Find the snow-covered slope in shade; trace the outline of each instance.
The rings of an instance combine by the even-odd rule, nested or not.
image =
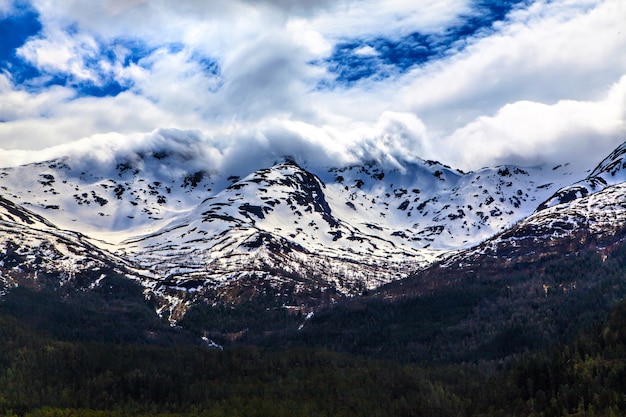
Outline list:
[[[92,284],[109,272],[127,273],[132,270],[126,262],[119,258],[90,244],[84,236],[74,232],[61,230],[42,217],[0,196],[0,294],[24,279],[30,279],[36,282],[38,276],[54,275],[56,284],[62,285],[66,282],[80,279],[85,281],[81,285]]]
[[[18,203],[49,219],[61,228],[79,231],[95,239],[113,243],[117,243],[131,236],[156,230],[178,216],[191,210],[210,194],[213,185],[209,171],[187,166],[186,155],[171,155],[155,151],[150,153],[123,155],[111,161],[100,161],[86,156],[84,160],[67,158],[15,167],[0,169],[0,191]]]
[[[551,197],[539,206],[538,210],[542,210],[560,204],[569,202],[579,198],[587,196],[600,191],[609,186],[621,183],[626,181],[626,142],[617,148],[594,169],[585,179],[560,189]]]

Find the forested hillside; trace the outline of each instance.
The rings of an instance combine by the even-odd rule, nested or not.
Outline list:
[[[0,302],[0,416],[234,416],[534,416],[617,416],[626,413],[626,302],[618,302],[610,312],[607,306],[617,301],[623,289],[626,263],[623,249],[617,249],[606,259],[587,252],[548,264],[532,272],[569,288],[572,282],[586,283],[595,291],[546,294],[533,302],[520,298],[517,302],[499,306],[510,283],[497,280],[431,296],[385,301],[372,296],[369,301],[338,306],[309,319],[266,307],[255,310],[206,309],[189,315],[190,330],[199,331],[200,317],[212,312],[213,335],[230,334],[245,326],[244,335],[219,349],[189,342],[193,336],[185,330],[171,329],[148,314],[149,308],[136,303],[132,286],[100,294],[107,303],[95,303],[94,294],[74,299],[23,289]],[[473,335],[467,317],[488,317],[475,329],[492,328]],[[109,329],[119,326],[119,340],[99,336],[98,330]],[[93,315],[83,328],[76,323],[87,312]],[[55,317],[61,325],[49,326]],[[514,273],[511,280],[522,280]],[[122,285],[112,280],[109,286]],[[17,302],[31,299],[28,305]],[[63,322],[61,311],[68,312]]]
[[[265,346],[274,349],[286,346],[297,347],[314,347],[386,359],[425,364],[439,363],[443,364],[500,360],[512,356],[544,349],[573,340],[581,331],[602,321],[610,309],[626,295],[626,245],[618,245],[605,257],[591,249],[549,260],[483,273],[471,273],[452,279],[450,268],[441,268],[403,280],[352,300],[336,303],[309,316],[291,313],[273,302],[272,292],[268,292],[266,299],[232,307],[201,304],[192,307],[180,324],[197,335],[203,334],[226,346],[243,343]]]
[[[294,349],[272,352],[249,346],[223,351],[197,347],[165,347],[61,342],[27,328],[16,319],[4,315],[0,319],[0,412],[5,416],[120,416],[124,415],[199,416],[364,416],[613,416],[622,415],[626,410],[626,303],[620,303],[606,322],[584,333],[574,342],[554,347],[541,353],[518,356],[505,362],[424,367],[314,349]]]

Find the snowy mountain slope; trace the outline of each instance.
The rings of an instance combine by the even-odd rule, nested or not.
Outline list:
[[[231,185],[216,195],[208,198],[185,217],[173,221],[160,231],[128,240],[123,245],[124,254],[162,280],[153,290],[161,296],[190,303],[221,286],[232,287],[232,283],[259,278],[277,289],[295,281],[299,283],[294,292],[303,294],[312,288],[337,291],[341,294],[355,294],[404,277],[441,259],[468,245],[477,243],[534,210],[536,203],[551,193],[558,183],[571,177],[567,171],[536,169],[530,171],[512,167],[502,167],[465,174],[432,162],[416,164],[409,169],[383,169],[375,164],[322,171],[325,181],[291,161],[257,171]]]
[[[585,179],[560,189],[551,197],[539,206],[538,210],[542,210],[562,203],[566,203],[576,199],[587,196],[600,191],[609,186],[621,183],[626,181],[626,142],[617,148],[594,169]]]
[[[63,229],[77,230],[95,239],[116,243],[135,234],[142,234],[158,228],[177,216],[193,208],[207,196],[211,186],[209,172],[201,170],[187,171],[185,155],[170,155],[156,151],[146,154],[121,155],[111,161],[102,161],[86,158],[63,158],[58,160],[0,169],[0,191],[18,203],[47,218]]]
[[[384,229],[383,235],[393,234],[402,238],[413,247],[430,247],[447,250],[468,247],[499,231],[533,211],[538,203],[546,199],[562,186],[572,183],[576,173],[568,165],[552,169],[546,167],[524,168],[509,166],[483,169],[465,174],[433,161],[413,161],[398,167],[373,163],[339,168],[304,168],[321,179],[326,186],[324,192],[335,204],[331,209],[351,224],[369,225],[371,233]],[[60,228],[79,231],[95,239],[115,244],[129,238],[157,231],[176,219],[187,215],[207,198],[216,196],[240,178],[232,173],[220,172],[208,161],[203,164],[193,157],[193,143],[184,143],[175,151],[169,148],[142,149],[132,152],[127,150],[101,160],[87,154],[63,158],[58,160],[0,169],[0,191],[16,202],[49,219]]]
[[[10,288],[25,280],[30,280],[31,284],[43,279],[47,276],[54,276],[55,285],[63,285],[69,282],[80,281],[79,285],[97,285],[98,280],[112,272],[121,273],[131,273],[132,268],[123,260],[92,245],[79,233],[61,230],[42,217],[0,196],[0,294],[4,294]]]
[[[438,251],[414,249],[401,239],[364,226],[357,227],[335,216],[332,206],[337,205],[325,192],[326,186],[315,176],[292,162],[285,162],[268,169],[257,171],[206,200],[184,218],[173,222],[161,231],[124,242],[125,255],[164,279],[168,286],[177,288],[190,287],[201,294],[207,285],[213,286],[248,276],[262,276],[279,285],[286,279],[301,281],[303,286],[329,287],[346,294],[377,286],[385,282],[401,278],[406,272],[431,262],[438,255]]]
[[[384,229],[386,234],[400,237],[414,248],[428,248],[450,251],[470,247],[503,230],[534,211],[538,203],[544,200],[560,187],[571,182],[576,175],[570,166],[522,168],[510,166],[486,168],[474,172],[462,173],[434,161],[419,161],[400,168],[384,170],[374,164],[330,170],[334,176],[333,181],[327,182],[327,187],[336,195],[335,200],[344,202],[335,208],[343,217],[356,224],[370,224]]]
[[[476,247],[453,256],[439,266],[449,268],[454,268],[475,272],[501,269],[517,264],[527,264],[554,257],[572,253],[587,248],[592,248],[603,253],[626,238],[626,181],[614,185],[610,185],[595,193],[537,211],[511,228]]]
[[[189,304],[199,299],[232,299],[243,286],[270,287],[276,291],[306,297],[315,294],[353,295],[399,278],[480,243],[528,216],[557,190],[581,177],[579,167],[568,166],[523,168],[508,165],[465,173],[432,161],[416,160],[399,164],[373,162],[337,168],[308,167],[288,157],[270,167],[239,176],[217,170],[210,161],[195,157],[193,143],[184,143],[177,147],[126,150],[99,159],[86,153],[40,163],[0,169],[0,193],[64,229],[82,233],[89,242],[140,269],[148,296],[158,297],[173,316],[180,316]]]
[[[558,287],[561,292],[576,289],[576,273],[572,275],[573,287],[565,287],[556,282],[546,283],[536,279],[536,275],[541,275],[541,270],[552,261],[590,250],[606,257],[626,239],[626,182],[614,179],[615,184],[605,186],[586,196],[579,196],[538,210],[502,232],[471,248],[460,251],[416,273],[409,279],[383,287],[380,294],[393,298],[428,293],[442,289],[466,285],[488,284],[500,280],[506,281],[509,292],[528,291],[543,294],[551,286]],[[594,172],[604,175],[618,172],[605,167],[617,167],[616,158],[607,158]],[[579,284],[580,291],[592,290],[598,283],[591,281]],[[510,279],[526,274],[528,281],[516,279]]]

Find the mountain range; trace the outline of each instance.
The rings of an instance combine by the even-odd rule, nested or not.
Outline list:
[[[312,167],[295,157],[280,157],[273,165],[242,175],[200,165],[193,154],[194,143],[171,147],[121,151],[100,159],[85,152],[49,161],[0,169],[0,297],[20,285],[74,286],[86,290],[97,288],[108,274],[121,275],[141,285],[146,298],[154,301],[158,313],[173,323],[181,320],[190,307],[199,303],[239,305],[271,292],[277,304],[309,313],[319,307],[405,282],[418,294],[480,271],[494,271],[592,247],[606,255],[624,236],[626,161],[626,143],[610,154],[594,169],[570,165],[526,167],[507,165],[464,173],[435,161],[417,160],[399,163],[370,162],[338,167]]]

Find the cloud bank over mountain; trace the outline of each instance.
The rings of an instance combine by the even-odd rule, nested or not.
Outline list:
[[[201,147],[197,154],[218,169],[234,169],[291,154],[314,165],[335,165],[373,158],[393,164],[414,158],[433,159],[467,170],[505,163],[532,165],[577,160],[591,165],[626,138],[626,36],[626,5],[620,0],[573,0],[569,2],[460,0],[410,2],[398,0],[375,1],[191,1],[111,0],[99,2],[2,0],[0,6],[0,165],[5,166],[45,159],[68,152],[95,152],[94,158],[104,160],[113,149],[179,145],[184,137]]]

